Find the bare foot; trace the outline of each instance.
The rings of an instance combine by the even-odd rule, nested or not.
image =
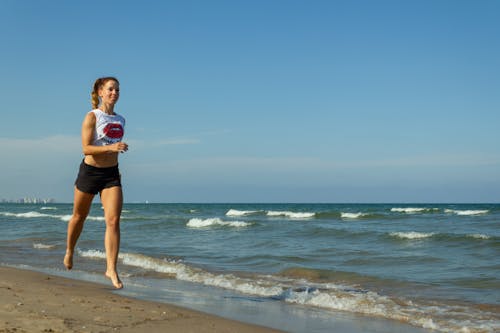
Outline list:
[[[64,265],[65,266],[67,270],[71,270],[73,266],[73,253],[68,251],[67,250],[63,261]]]
[[[123,288],[123,284],[118,276],[119,275],[115,272],[111,272],[111,273],[106,272],[105,275],[108,279],[110,279],[113,285],[116,289],[121,289]]]

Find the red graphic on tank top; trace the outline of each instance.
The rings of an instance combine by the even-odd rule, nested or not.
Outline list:
[[[110,123],[106,125],[107,126],[103,129],[103,133],[108,137],[114,139],[118,139],[122,138],[124,133],[123,128],[120,123]]]

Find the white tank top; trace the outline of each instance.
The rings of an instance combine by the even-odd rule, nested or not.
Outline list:
[[[99,109],[95,109],[91,111],[96,117],[96,123],[93,140],[92,144],[98,146],[103,146],[113,144],[121,141],[123,137],[124,133],[125,121],[124,117],[115,113],[114,115],[109,115]]]

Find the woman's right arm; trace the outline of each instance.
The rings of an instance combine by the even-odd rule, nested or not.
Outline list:
[[[84,155],[94,155],[110,153],[117,153],[122,151],[126,151],[128,147],[125,143],[119,142],[111,145],[101,146],[96,146],[92,144],[96,122],[96,118],[94,114],[90,112],[85,117],[82,126],[82,132],[81,130],[82,138],[82,149]]]

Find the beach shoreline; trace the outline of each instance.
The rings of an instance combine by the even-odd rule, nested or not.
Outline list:
[[[256,325],[247,324],[168,304],[136,299],[114,293],[113,287],[95,283],[78,280],[22,269],[0,266],[0,296],[2,303],[0,310],[0,332],[116,332],[210,332],[247,332],[268,333],[281,331]]]
[[[0,244],[0,266],[9,267],[95,283],[101,286],[100,292],[180,307],[218,317],[293,333],[313,332],[320,333],[407,333],[471,331],[488,333],[499,331],[498,280],[495,269],[498,265],[497,246],[500,236],[496,227],[500,212],[500,206],[483,204],[474,205],[318,204],[271,204],[267,205],[241,204],[183,204],[125,205],[122,218],[122,243],[118,260],[120,276],[126,288],[117,292],[103,274],[106,256],[102,241],[105,228],[99,207],[89,215],[75,254],[75,268],[67,272],[62,263],[65,249],[66,223],[72,211],[71,204],[37,205],[0,204],[1,239]],[[457,255],[470,265],[456,265]],[[69,302],[72,290],[61,303]]]

